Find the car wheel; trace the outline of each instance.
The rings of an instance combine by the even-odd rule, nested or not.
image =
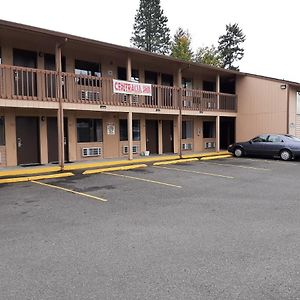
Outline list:
[[[280,158],[285,161],[287,161],[291,159],[292,157],[292,155],[290,151],[285,149],[281,151],[280,154]]]
[[[238,147],[236,148],[235,148],[234,152],[234,156],[237,157],[242,157],[244,154],[244,152],[242,148]]]

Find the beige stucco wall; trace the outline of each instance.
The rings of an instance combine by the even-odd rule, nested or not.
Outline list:
[[[271,132],[274,133],[287,133],[287,89],[281,89],[281,82],[269,79],[259,78],[252,76],[246,76],[244,77],[237,78],[236,85],[236,89],[238,97],[238,112],[236,120],[236,140],[247,140],[259,134]]]

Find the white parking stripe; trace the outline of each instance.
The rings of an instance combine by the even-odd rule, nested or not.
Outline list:
[[[227,164],[223,163],[207,162],[201,162],[200,160],[200,163],[204,164],[217,165],[221,166],[236,167],[240,168],[249,169],[265,171],[271,171],[271,169],[255,167],[240,165],[231,164],[225,163]]]

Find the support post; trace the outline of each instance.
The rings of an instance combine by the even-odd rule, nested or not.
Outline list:
[[[127,124],[128,130],[128,145],[129,149],[128,154],[128,159],[131,160],[133,159],[133,153],[132,149],[133,145],[132,134],[132,112],[130,112],[132,111],[128,112]]]
[[[56,65],[57,78],[56,87],[56,92],[59,103],[59,107],[57,115],[58,129],[58,149],[59,161],[59,165],[62,172],[64,169],[64,118],[62,92],[62,75],[61,54],[61,45],[57,44],[56,47],[55,55]]]
[[[132,95],[128,95],[129,101],[129,106],[130,104],[128,115],[128,119],[127,117],[128,123],[127,125],[128,129],[128,151],[128,159],[131,160],[133,159],[133,145],[132,126],[132,113],[131,109],[132,101]],[[132,74],[131,59],[129,56],[127,59],[127,81],[131,81]]]
[[[220,115],[216,116],[216,152],[219,152],[220,150],[220,116],[218,116]]]
[[[220,75],[218,74],[216,78],[216,84],[217,100],[217,110],[221,109],[220,108]]]
[[[181,159],[182,157],[182,71],[180,67],[178,70],[177,78],[178,94],[178,101],[179,111],[178,122],[179,140],[179,155]]]

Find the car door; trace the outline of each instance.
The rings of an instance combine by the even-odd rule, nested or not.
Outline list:
[[[248,155],[264,155],[264,152],[265,146],[267,142],[267,135],[260,135],[249,141],[249,143],[245,148],[246,151]]]
[[[265,149],[266,155],[270,156],[274,156],[279,155],[280,150],[283,148],[284,142],[283,138],[279,135],[269,135],[267,138],[267,142],[265,146]]]

